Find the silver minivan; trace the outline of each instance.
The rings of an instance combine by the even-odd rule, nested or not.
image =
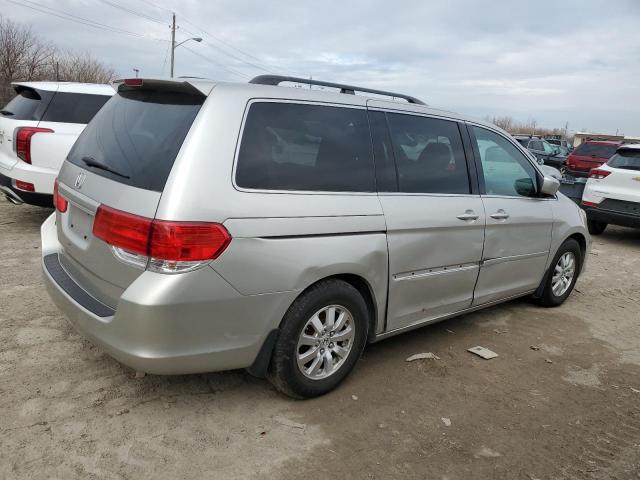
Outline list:
[[[118,81],[117,91],[84,130],[61,169],[55,189],[56,212],[42,225],[42,263],[49,294],[79,332],[124,364],[144,373],[179,374],[246,368],[254,375],[266,377],[282,392],[298,398],[318,396],[336,387],[351,371],[367,343],[521,296],[533,296],[544,306],[559,306],[569,295],[583,267],[590,244],[583,211],[558,191],[558,180],[546,176],[512,137],[493,125],[429,107],[411,96],[344,85],[278,76],[261,76],[244,85],[186,78],[173,80],[135,79]],[[310,83],[325,88],[289,88],[295,84]]]

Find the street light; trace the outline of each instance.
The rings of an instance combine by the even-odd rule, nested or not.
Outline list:
[[[182,41],[180,43],[176,43],[175,31],[171,36],[171,78],[173,78],[173,68],[175,61],[175,52],[178,47],[184,43],[189,42],[187,41],[192,40],[195,42],[201,42],[203,38],[197,37],[192,37]]]

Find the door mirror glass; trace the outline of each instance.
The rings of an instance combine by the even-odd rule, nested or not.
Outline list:
[[[554,196],[560,188],[560,181],[550,176],[545,175],[542,182],[541,191],[542,195],[547,196]]]

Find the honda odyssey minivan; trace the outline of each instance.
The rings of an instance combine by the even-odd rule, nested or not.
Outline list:
[[[246,85],[185,78],[173,80],[135,79],[117,82],[117,94],[106,103],[77,140],[61,170],[55,188],[56,211],[42,226],[42,258],[46,284],[53,299],[77,330],[124,364],[144,373],[181,374],[245,368],[255,375],[266,377],[282,392],[297,398],[318,396],[336,387],[353,368],[367,343],[522,296],[534,296],[543,306],[559,306],[570,294],[587,257],[590,241],[583,211],[558,191],[559,181],[546,177],[512,136],[490,124],[428,107],[412,96],[344,85],[286,77],[259,76]],[[286,87],[296,83],[312,83],[334,91]]]

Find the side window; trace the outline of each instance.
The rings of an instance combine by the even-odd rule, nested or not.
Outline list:
[[[313,105],[266,102],[258,102],[251,105],[246,121],[237,162],[236,181],[238,186],[248,188],[279,190],[334,191],[374,192],[375,188],[374,168],[371,141],[366,111],[359,109]]]
[[[538,151],[543,151],[544,149],[542,142],[541,142],[537,140],[532,140],[529,144],[529,149],[530,149]]]
[[[42,121],[66,123],[87,124],[111,97],[103,95],[83,94],[59,92],[55,94],[44,115]]]
[[[505,138],[498,134],[486,129],[472,126],[476,139],[477,145],[480,155],[486,193],[490,195],[499,195],[532,197],[537,195],[537,179],[536,170],[524,155],[510,142]]]
[[[399,192],[421,193],[470,194],[470,189],[468,171],[462,141],[457,123],[450,121],[405,114],[387,114],[396,160]]]

